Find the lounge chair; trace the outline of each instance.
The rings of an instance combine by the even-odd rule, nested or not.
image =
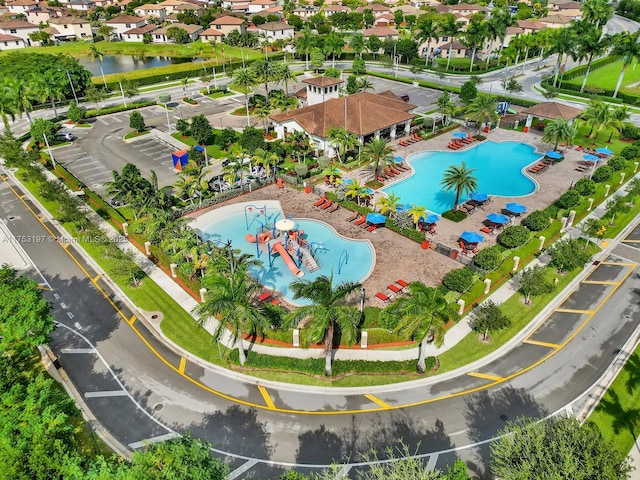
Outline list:
[[[270,304],[275,305],[280,305],[280,299],[276,298],[272,299],[274,300],[271,300]]]
[[[466,138],[472,142],[472,143],[477,141],[478,140],[474,137],[470,135],[469,134]]]
[[[493,233],[493,229],[494,228],[485,226],[485,227],[480,228],[479,231],[484,233],[492,235]]]
[[[584,173],[582,172],[587,172],[589,169],[589,167],[585,165],[578,165],[575,170]]]
[[[376,224],[374,224],[369,226],[365,229],[370,232],[371,232],[375,231],[378,227],[378,225]]]
[[[392,166],[390,167],[390,171],[396,175],[398,175],[402,173],[400,170],[398,170]]]
[[[401,293],[403,288],[401,287],[399,287],[394,284],[390,284],[387,288],[396,294],[400,294]]]
[[[409,145],[406,141],[402,140],[401,139],[398,143],[399,145],[404,147],[408,147]]]
[[[388,168],[384,170],[383,174],[389,178],[390,178],[395,176],[394,172],[393,174]]]
[[[397,279],[395,283],[404,289],[408,287],[409,283],[405,281],[402,279]]]
[[[388,179],[379,175],[378,176],[377,174],[376,179],[379,181],[383,183]]]
[[[375,295],[375,297],[376,297],[384,302],[388,302],[390,301],[390,297],[386,295],[381,292],[377,292]]]
[[[354,223],[354,225],[358,225],[359,226],[366,222],[366,215],[362,215],[360,219],[356,220]]]
[[[361,228],[366,229],[367,229],[373,225],[371,222],[365,221],[363,224],[359,225]],[[366,217],[365,218],[366,220]]]
[[[424,140],[423,138],[418,135],[418,134],[414,132],[412,136],[417,140],[420,141]]]
[[[410,167],[407,166],[402,163],[396,163],[395,167],[401,170],[406,171],[410,170]]]
[[[264,302],[272,297],[272,293],[268,291],[266,291],[264,292],[258,296],[257,300],[260,302]]]
[[[319,207],[322,208],[320,209],[326,210],[333,205],[333,202],[330,200],[328,200],[327,203],[326,203]]]
[[[324,193],[313,205],[317,207],[323,204],[326,200],[326,196]]]
[[[360,214],[357,212],[355,212],[353,216],[347,218],[346,221],[350,222],[356,220]]]
[[[332,213],[339,209],[340,208],[340,204],[338,203],[334,203],[332,207],[327,210],[328,213]]]

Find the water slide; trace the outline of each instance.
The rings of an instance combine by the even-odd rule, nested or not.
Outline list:
[[[297,277],[301,277],[305,274],[298,268],[293,260],[282,244],[281,242],[277,242],[272,245],[272,249],[276,252],[280,254],[285,263],[292,273]]]

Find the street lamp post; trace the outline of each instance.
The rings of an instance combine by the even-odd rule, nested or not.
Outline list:
[[[126,109],[127,105],[126,100],[122,84],[122,82],[119,82],[120,90],[121,90],[121,94],[123,99],[124,106]]]
[[[56,165],[54,157],[51,151],[50,145],[47,138],[46,134],[43,133],[43,137],[46,145],[48,154],[51,160],[53,168],[55,169],[56,167]]]
[[[73,84],[72,79],[68,70],[65,70],[68,80],[69,80],[72,91],[76,105],[77,106],[79,106],[79,104],[75,89]]]

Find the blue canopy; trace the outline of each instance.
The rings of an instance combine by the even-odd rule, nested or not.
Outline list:
[[[468,135],[464,132],[454,132],[453,135],[454,138],[466,138],[467,136]]]
[[[504,224],[508,222],[509,221],[508,217],[502,214],[494,213],[490,213],[492,214],[487,215],[487,218],[490,222],[498,224]]]
[[[479,243],[483,241],[485,238],[481,235],[475,232],[471,231],[464,231],[461,235],[460,237],[464,242],[469,243]]]
[[[474,192],[470,194],[469,198],[472,200],[479,202],[484,202],[488,200],[488,196],[486,193]]]
[[[596,149],[596,152],[608,155],[613,154],[613,151],[605,147],[601,147]]]
[[[348,185],[353,183],[353,180],[348,178],[344,178],[346,179],[342,179],[342,183],[345,185]]]
[[[386,222],[387,217],[384,215],[380,213],[368,213],[366,217],[366,221],[371,223],[374,224],[381,224]]]
[[[428,213],[425,221],[428,224],[432,224],[437,222],[440,218],[437,214],[432,213]]]
[[[598,156],[590,154],[586,154],[582,156],[584,160],[590,162],[597,162],[601,160]]]
[[[558,159],[563,158],[563,156],[560,152],[554,151],[549,151],[545,153],[545,156],[552,159]]]
[[[370,188],[367,187],[365,191],[367,193],[371,195],[374,193],[374,190]]]
[[[402,156],[394,156],[394,159],[395,163],[402,163],[404,160]]]
[[[526,212],[526,208],[525,206],[521,204],[516,202],[511,202],[513,203],[507,203],[505,208],[509,211],[517,214],[524,213]]]
[[[413,207],[409,204],[402,204],[396,206],[396,211],[401,212],[408,212]]]
[[[204,153],[204,147],[200,146],[201,145],[197,145],[193,148],[198,151],[202,153],[203,151]]]

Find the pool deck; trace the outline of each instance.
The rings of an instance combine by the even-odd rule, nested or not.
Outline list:
[[[240,202],[254,202],[262,200],[279,200],[286,215],[296,218],[310,218],[326,222],[335,228],[338,233],[347,237],[359,239],[370,239],[376,251],[376,264],[371,275],[363,282],[367,295],[367,303],[383,307],[385,303],[375,297],[376,291],[391,296],[391,291],[386,287],[400,278],[406,281],[419,281],[431,286],[438,286],[446,273],[452,269],[462,267],[461,263],[431,250],[422,250],[421,245],[384,228],[379,228],[374,232],[368,232],[345,220],[353,214],[349,210],[341,208],[331,214],[312,205],[318,196],[301,192],[288,187],[280,189],[274,184],[189,215],[197,217],[222,206]],[[459,236],[465,230],[478,231],[483,225],[487,214],[494,212],[501,213],[506,203],[516,201],[525,205],[528,212],[546,207],[554,201],[574,183],[586,175],[575,170],[576,165],[582,158],[582,153],[570,148],[565,153],[565,160],[538,174],[529,174],[537,183],[539,188],[533,193],[524,197],[495,197],[485,206],[458,223],[440,219],[433,240],[457,249]],[[500,141],[522,141],[535,146],[537,151],[544,152],[553,147],[541,141],[541,134],[532,132],[527,134],[500,129],[495,129],[486,135],[489,140]],[[401,147],[395,142],[396,154],[406,158],[410,153],[427,150],[448,150],[446,146],[452,137],[449,133],[431,140],[418,142],[407,147]],[[370,179],[371,173],[361,169],[347,173],[346,177],[362,180]],[[485,235],[481,248],[495,244],[497,237]],[[462,130],[473,134],[478,133],[476,129]],[[526,214],[515,219],[516,225]],[[323,184],[317,188],[328,188]]]

